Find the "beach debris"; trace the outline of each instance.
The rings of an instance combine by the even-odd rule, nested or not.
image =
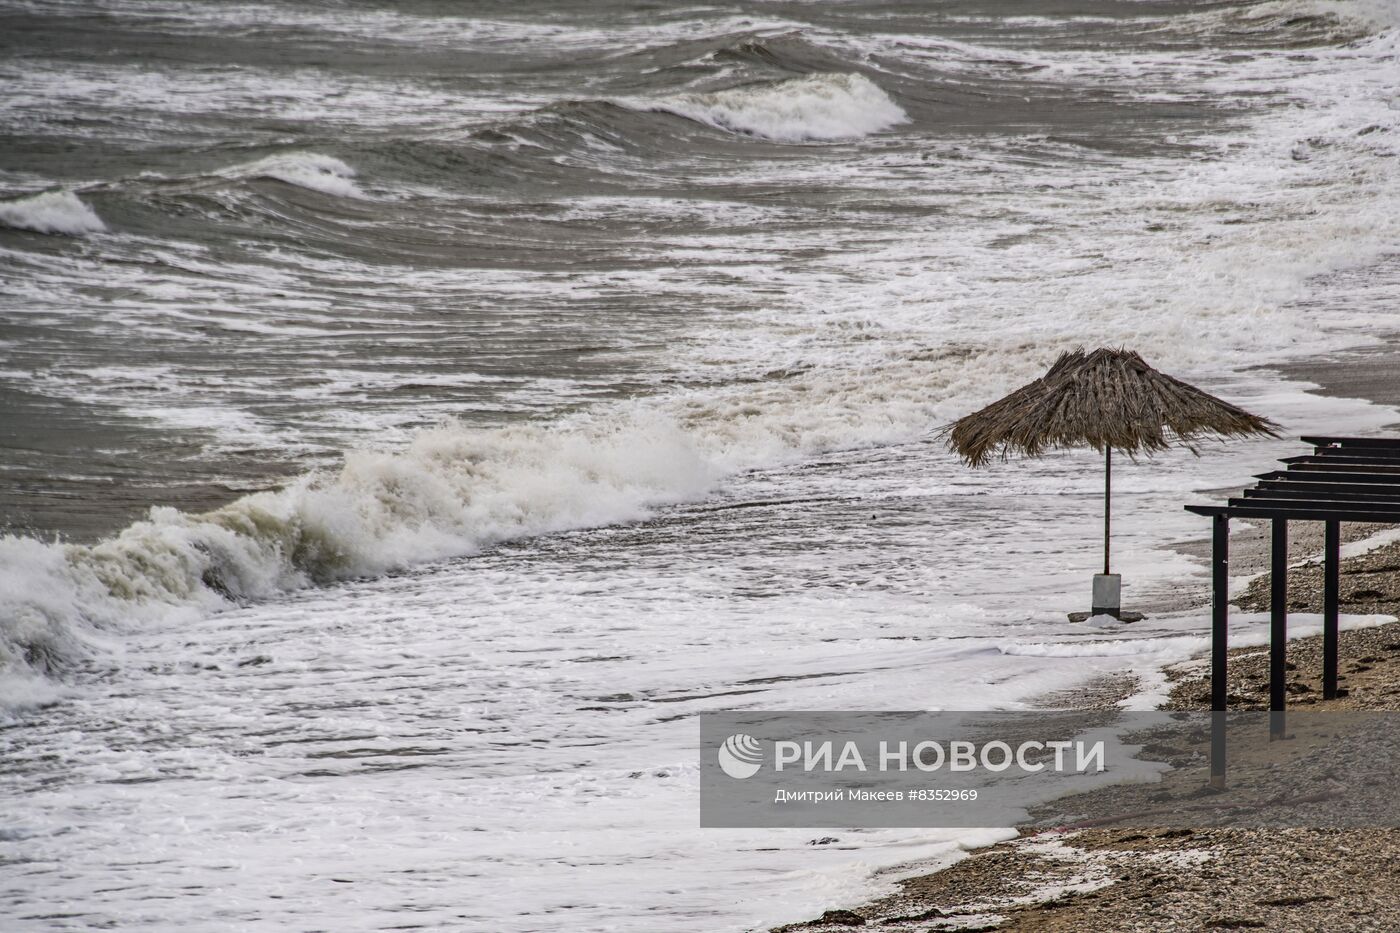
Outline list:
[[[792,931],[825,927],[857,927],[866,925],[866,920],[861,915],[846,909],[827,910],[818,919],[791,924],[775,928],[771,933],[792,933]]]

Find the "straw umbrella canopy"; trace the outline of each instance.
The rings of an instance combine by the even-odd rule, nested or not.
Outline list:
[[[1277,437],[1279,426],[1150,367],[1136,351],[1102,348],[1090,352],[1080,349],[1063,353],[1045,375],[982,409],[955,422],[945,433],[947,444],[970,466],[978,468],[995,457],[1004,460],[1014,453],[1035,457],[1051,449],[1090,447],[1105,454],[1104,574],[1109,574],[1111,459],[1114,449],[1131,457],[1166,451],[1175,443],[1200,455],[1196,445],[1202,438],[1260,435]]]

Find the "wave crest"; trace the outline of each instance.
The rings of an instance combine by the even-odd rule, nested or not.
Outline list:
[[[648,104],[645,109],[665,111],[727,131],[783,142],[828,141],[860,138],[908,121],[906,112],[870,79],[858,74],[819,73],[778,82],[705,93],[684,94]]]
[[[1342,24],[1369,30],[1381,30],[1400,26],[1400,6],[1392,0],[1268,0],[1257,6],[1245,9],[1240,14],[1246,21],[1296,23],[1315,17],[1329,17]]]
[[[340,159],[314,152],[292,152],[269,156],[259,160],[234,167],[224,172],[226,176],[238,178],[271,178],[292,185],[339,197],[364,199],[368,197],[355,182],[356,170]]]
[[[378,574],[426,561],[468,554],[503,540],[639,518],[652,506],[704,494],[721,475],[678,426],[659,417],[641,417],[556,428],[524,426],[487,430],[450,426],[424,432],[402,453],[352,453],[339,472],[308,475],[279,490],[249,495],[212,512],[192,516],[169,508],[153,508],[150,517],[95,545],[62,545],[9,535],[0,537],[0,706],[25,703],[14,691],[34,673],[58,673],[87,653],[92,639],[144,617],[205,612],[318,583]]]
[[[94,210],[70,191],[49,191],[0,204],[0,225],[47,234],[61,234],[75,236],[106,231],[106,226]]]

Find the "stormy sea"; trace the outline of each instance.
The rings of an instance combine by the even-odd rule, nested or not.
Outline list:
[[[1394,0],[718,0],[714,2],[0,0],[0,926],[6,930],[377,929],[721,931],[792,921],[888,889],[891,866],[938,866],[1011,830],[700,830],[696,714],[707,710],[1018,709],[1102,677],[1134,672],[1149,703],[1161,666],[1206,644],[1204,564],[1173,546],[1206,531],[1183,503],[1243,482],[1307,434],[1370,431],[1397,419],[1384,405],[1320,395],[1289,366],[1384,339],[1400,325],[1400,5]],[[1087,450],[969,469],[947,451],[939,429],[1038,375],[1064,350],[1127,345],[1157,367],[1283,424],[1284,438],[1234,441],[1114,465],[1117,556],[1127,601],[1152,611],[1134,627],[1070,623],[1099,560],[1101,461]]]

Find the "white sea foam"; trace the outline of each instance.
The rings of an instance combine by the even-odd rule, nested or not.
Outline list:
[[[644,105],[631,104],[640,108],[663,110],[732,132],[761,137],[781,142],[830,141],[863,137],[908,121],[907,113],[878,86],[864,75],[823,73],[771,83],[704,93],[685,94]]]
[[[63,234],[75,236],[105,231],[107,227],[93,209],[70,191],[49,191],[12,201],[0,202],[0,225],[47,234]]]
[[[86,636],[121,626],[133,613],[208,612],[237,601],[264,598],[311,583],[376,574],[426,560],[469,553],[504,539],[638,518],[650,506],[706,492],[720,473],[679,429],[651,418],[556,427],[526,426],[487,431],[450,427],[425,432],[401,454],[352,453],[338,472],[306,476],[279,491],[253,494],[216,511],[195,516],[162,507],[115,537],[92,546],[49,544],[14,536],[0,537],[0,672],[26,674],[25,667],[61,667],[84,651]]]
[[[339,159],[314,152],[291,152],[271,156],[226,170],[223,174],[233,177],[250,178],[271,178],[293,185],[340,197],[363,199],[368,197],[354,181],[357,174],[355,169]]]
[[[1306,16],[1331,16],[1342,22],[1352,24],[1368,30],[1383,29],[1400,25],[1400,4],[1392,0],[1270,0],[1244,10],[1239,14],[1244,20],[1256,22]]]
[[[4,633],[12,661],[82,650],[82,631],[109,627],[156,606],[208,609],[325,580],[373,574],[527,535],[633,519],[653,506],[697,496],[737,471],[795,461],[814,452],[910,439],[1036,371],[1057,349],[1092,340],[1132,343],[1170,370],[1222,371],[1235,362],[1357,341],[1357,336],[1318,337],[1318,329],[1362,325],[1344,302],[1288,304],[1309,295],[1308,276],[1371,261],[1395,240],[1397,187],[1384,159],[1397,119],[1375,74],[1347,66],[1295,84],[1327,106],[1269,115],[1240,157],[1208,163],[1170,183],[1118,187],[1115,213],[1090,215],[1068,234],[996,251],[949,242],[945,259],[965,272],[964,279],[920,263],[922,244],[901,241],[826,258],[823,277],[785,283],[781,268],[733,268],[729,276],[754,275],[765,288],[781,287],[786,301],[699,336],[689,366],[754,375],[554,424],[487,431],[450,427],[426,433],[401,453],[352,453],[340,474],[306,477],[280,492],[254,495],[208,515],[188,516],[165,509],[99,546],[26,553],[25,560],[3,561],[3,618],[26,620]],[[1170,237],[1144,230],[1144,219],[1201,218]],[[1289,154],[1297,139],[1316,141],[1317,158],[1299,162]],[[1217,223],[1267,210],[1267,236],[1250,224]],[[580,293],[609,286],[580,274],[572,286]],[[333,176],[339,161],[309,156]],[[1108,260],[1084,261],[1094,243]],[[1098,229],[1118,223],[1110,243]],[[994,275],[985,266],[993,259],[1006,269]],[[1008,292],[1036,302],[1007,303]]]

